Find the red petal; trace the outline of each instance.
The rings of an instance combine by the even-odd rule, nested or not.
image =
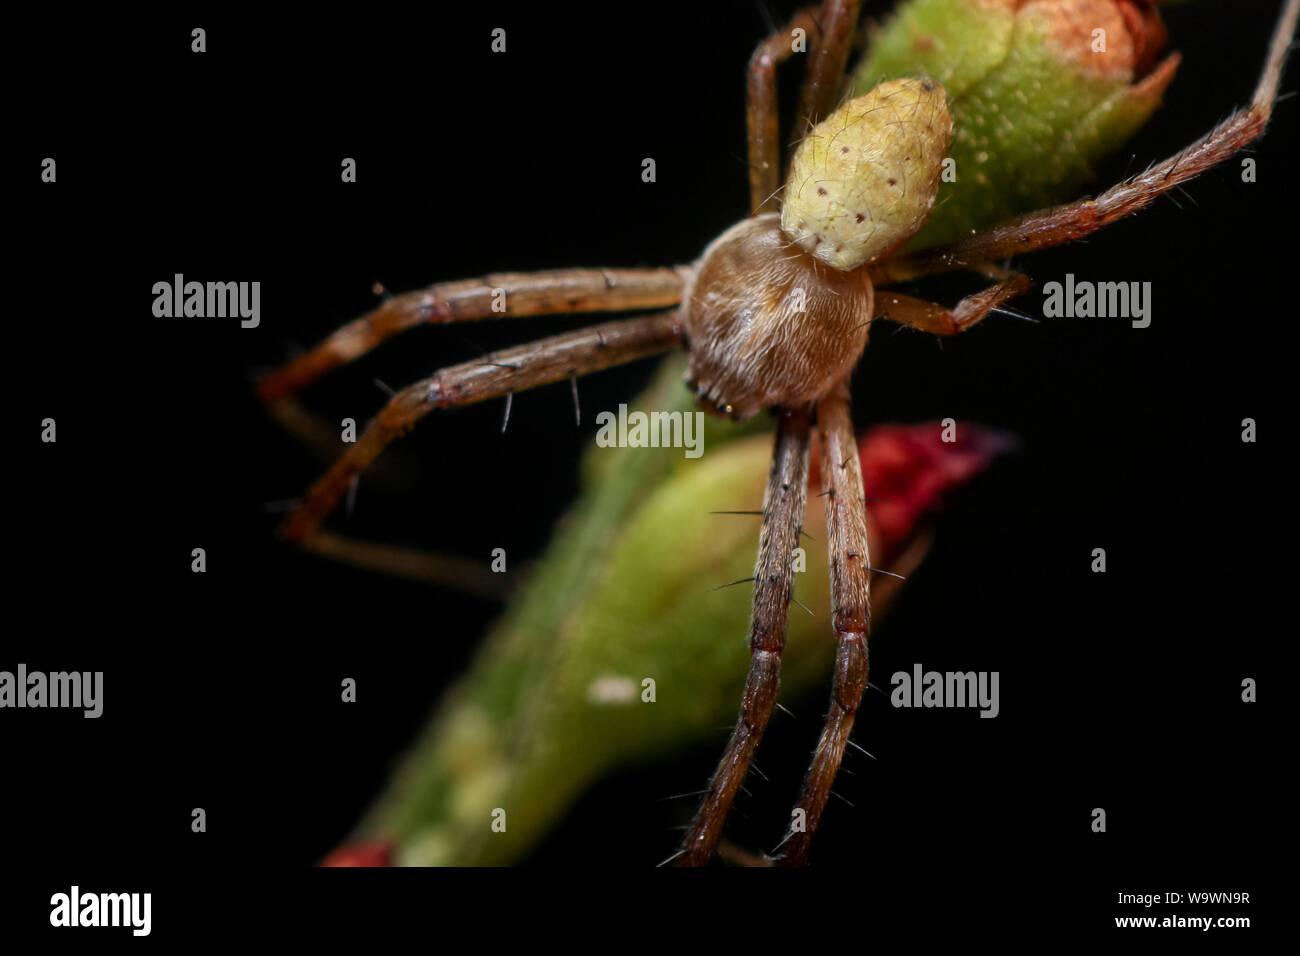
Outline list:
[[[936,423],[906,426],[877,426],[858,438],[869,512],[873,525],[889,548],[901,545],[912,535],[925,516],[939,509],[950,492],[966,483],[989,466],[993,459],[1016,448],[1018,443],[1013,435],[982,426],[966,424],[956,427],[956,441],[943,442],[943,425]]]
[[[391,843],[381,840],[367,840],[344,845],[331,853],[319,864],[324,867],[384,867],[391,866],[392,853],[394,848]]]

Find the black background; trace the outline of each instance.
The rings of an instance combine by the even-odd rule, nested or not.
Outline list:
[[[153,889],[158,927],[208,911],[165,894],[208,880],[294,895],[321,891],[321,873],[307,869],[343,838],[500,608],[494,603],[323,563],[275,543],[266,504],[300,495],[321,464],[269,421],[251,395],[251,376],[373,305],[373,282],[398,291],[496,269],[685,263],[746,210],[742,66],[768,24],[756,3],[569,7],[476,5],[277,18],[205,10],[114,21],[29,19],[13,31],[28,66],[13,93],[8,340],[10,618],[0,668],[105,670],[105,717],[21,710],[3,714],[6,870],[28,874],[11,925],[46,923],[49,894],[72,884]],[[1015,431],[1025,447],[960,495],[942,517],[936,546],[895,609],[873,655],[878,674],[929,662],[1002,672],[1002,716],[896,710],[870,692],[855,737],[880,759],[850,757],[837,788],[855,807],[832,801],[813,856],[818,869],[852,877],[856,912],[902,898],[940,914],[963,899],[983,901],[986,916],[1049,914],[1104,926],[1118,892],[1244,888],[1263,901],[1283,750],[1277,649],[1289,637],[1294,427],[1295,102],[1286,103],[1258,150],[1259,183],[1242,184],[1235,162],[1087,242],[1019,262],[1040,283],[1064,277],[1152,282],[1155,320],[1145,331],[1114,320],[990,321],[958,340],[878,334],[854,383],[857,425],[954,417]],[[393,452],[403,486],[362,485],[350,532],[472,557],[503,541],[514,559],[538,555],[576,488],[576,459],[595,428],[575,429],[566,385],[516,396],[509,434],[499,436],[500,402],[436,417]],[[583,800],[526,863],[584,873],[649,866],[668,855],[693,806],[660,798],[702,786],[726,735],[712,745],[607,781]],[[1185,62],[1159,113],[1101,179],[1170,154],[1249,97],[1264,55],[1274,3],[1195,6],[1166,17]],[[384,400],[373,379],[401,386],[442,366],[590,320],[534,319],[415,331],[310,390],[309,405],[329,418],[368,417]],[[822,692],[773,726],[730,836],[760,849],[776,841],[817,732]],[[262,324],[153,318],[150,286],[175,274],[262,282]],[[582,381],[584,408],[612,408],[642,387],[651,363]],[[974,286],[949,278],[908,289],[950,302]],[[366,687],[364,707],[337,703],[341,675]],[[359,184],[339,183],[341,157],[358,159]],[[42,157],[58,159],[58,185],[38,182]],[[1260,679],[1260,703],[1240,703],[1244,676]],[[488,52],[492,27],[508,29],[508,54]],[[208,53],[189,53],[192,26],[208,29]],[[44,417],[58,419],[58,444],[36,439]],[[190,833],[192,807],[207,808],[209,833]],[[1088,571],[1093,547],[1107,548],[1109,573]],[[194,546],[208,549],[208,574],[188,570]],[[1260,422],[1256,445],[1238,440],[1243,417]],[[1089,812],[1106,807],[1110,831],[1090,833]],[[640,181],[644,156],[656,158],[658,183]],[[349,884],[362,911],[375,883]],[[444,874],[412,878],[455,892]],[[1038,287],[1019,306],[1039,312]]]

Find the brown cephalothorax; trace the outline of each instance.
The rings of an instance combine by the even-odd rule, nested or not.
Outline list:
[[[873,287],[864,270],[845,272],[828,267],[793,245],[780,229],[778,214],[767,214],[739,222],[712,243],[704,254],[696,277],[686,291],[685,325],[690,352],[686,384],[713,410],[741,421],[770,406],[801,407],[815,401],[854,368],[865,345],[873,306]]]

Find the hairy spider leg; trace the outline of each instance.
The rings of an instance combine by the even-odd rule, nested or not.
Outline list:
[[[751,660],[738,721],[675,861],[678,866],[702,866],[712,858],[726,819],[776,703],[794,575],[793,560],[806,504],[810,434],[809,410],[780,410],[773,459],[763,501],[763,520],[756,565],[750,633]]]
[[[319,344],[262,378],[257,385],[258,394],[267,404],[282,400],[331,371],[363,355],[394,335],[425,323],[443,323],[556,314],[655,309],[678,305],[690,269],[684,266],[675,268],[635,269],[569,269],[522,273],[503,273],[434,284],[424,289],[391,297],[375,309],[335,331]]]
[[[848,58],[859,17],[860,0],[825,0],[819,20],[820,33],[810,55],[809,65],[801,91],[799,108],[795,128],[800,137],[828,115],[836,105],[843,87]]]
[[[489,357],[446,368],[397,392],[371,421],[359,438],[309,490],[305,497],[280,526],[281,537],[300,543],[311,537],[343,497],[354,477],[364,471],[391,441],[409,431],[423,416],[436,409],[465,405],[616,366],[668,351],[681,344],[681,321],[678,309],[655,314],[597,325],[499,352]]]
[[[814,6],[798,12],[783,29],[776,32],[758,45],[751,57],[746,73],[749,174],[752,216],[759,214],[775,197],[780,185],[780,140],[776,82],[776,67],[790,58],[794,51],[794,31],[801,30],[807,35],[819,29]]]
[[[863,477],[851,416],[846,382],[817,404],[817,426],[821,447],[821,474],[826,502],[832,606],[832,624],[838,642],[829,712],[795,809],[780,859],[781,865],[798,866],[806,865],[809,847],[816,832],[853,727],[855,716],[868,681],[868,641],[871,617],[869,591],[870,565]]]
[[[935,303],[890,291],[877,292],[873,319],[885,319],[936,335],[951,336],[968,330],[992,312],[1001,310],[1003,303],[1028,291],[1030,283],[1026,275],[1014,273],[988,288],[964,298],[951,309]]]

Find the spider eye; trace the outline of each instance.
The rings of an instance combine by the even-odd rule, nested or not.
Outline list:
[[[906,241],[922,227],[933,205],[953,129],[942,84],[924,77],[889,81],[846,103],[817,125],[801,142],[793,159],[782,210],[782,231],[803,249],[832,267],[847,271],[872,261]]]

